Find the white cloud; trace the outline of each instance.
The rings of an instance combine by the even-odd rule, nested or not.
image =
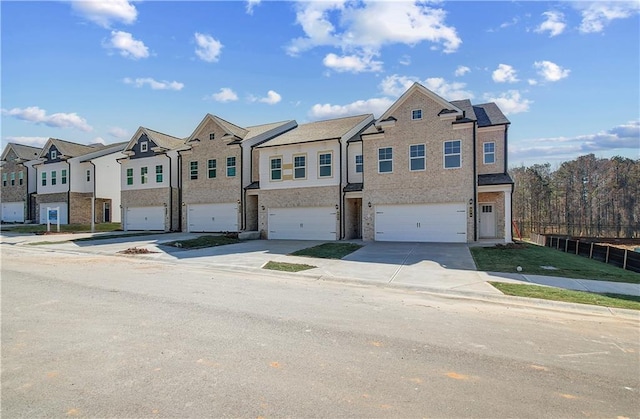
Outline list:
[[[517,90],[510,90],[496,97],[491,95],[485,95],[485,99],[491,102],[495,102],[496,104],[502,111],[505,115],[527,112],[533,101],[522,98],[520,92]]]
[[[219,102],[225,103],[226,102],[235,101],[239,100],[237,94],[230,88],[224,87],[222,88],[221,88],[219,92],[211,95],[211,98]]]
[[[313,105],[309,113],[310,118],[314,120],[337,118],[347,116],[371,113],[377,116],[381,115],[393,104],[393,100],[386,98],[374,98],[366,100],[359,100],[346,105],[317,104]]]
[[[411,64],[411,57],[408,55],[403,55],[399,60],[399,64],[407,66]]]
[[[43,147],[49,139],[48,137],[38,137],[16,136],[3,137],[3,142],[5,145],[10,142],[29,146],[38,147]]]
[[[549,61],[544,60],[542,61],[536,61],[533,66],[538,70],[538,74],[543,77],[545,81],[553,82],[558,81],[569,76],[570,71],[569,69],[565,69],[554,63]]]
[[[388,76],[382,80],[379,87],[384,95],[393,97],[397,97],[402,94],[416,82],[421,84],[447,100],[472,99],[474,96],[472,92],[465,90],[466,84],[459,82],[448,83],[444,78],[429,78],[422,80],[414,76],[402,76],[395,74]]]
[[[150,57],[149,51],[142,41],[137,40],[129,33],[121,31],[111,31],[111,39],[107,42],[103,43],[104,47],[119,50],[120,55],[127,58],[137,59]]]
[[[254,14],[253,13],[253,9],[262,2],[260,1],[262,0],[248,0],[247,2],[246,9],[246,13],[250,15]]]
[[[535,32],[540,33],[549,32],[549,36],[552,37],[559,35],[563,32],[566,26],[564,19],[564,14],[560,12],[556,11],[548,11],[541,14],[547,19],[539,25],[535,30]]]
[[[287,52],[294,56],[318,46],[329,46],[341,49],[343,57],[359,57],[361,62],[363,57],[379,56],[381,48],[386,45],[401,44],[413,46],[425,41],[432,43],[435,48],[441,48],[446,54],[456,51],[462,43],[454,27],[445,24],[446,12],[442,9],[427,6],[424,2],[343,1],[303,2],[296,3],[296,21],[302,28],[304,36],[293,39],[287,47]],[[381,67],[381,62],[374,62]]]
[[[71,8],[89,20],[105,28],[109,28],[112,22],[117,22],[127,24],[131,24],[135,22],[137,18],[137,9],[127,0],[90,0],[86,1],[71,1]]]
[[[468,67],[467,66],[459,65],[456,69],[454,74],[456,77],[460,77],[463,76],[471,71],[472,70]]]
[[[519,81],[517,77],[517,72],[512,66],[505,64],[499,64],[497,69],[493,71],[492,76],[493,81],[500,83],[514,83]]]
[[[279,94],[273,90],[269,90],[266,97],[258,97],[252,96],[254,95],[249,96],[249,101],[252,102],[258,102],[265,103],[271,105],[272,105],[276,104],[280,102],[282,98],[280,94]]]
[[[39,124],[43,124],[51,127],[62,128],[73,128],[88,132],[94,130],[91,126],[87,124],[86,120],[75,113],[55,113],[47,116],[47,111],[36,106],[20,109],[22,108],[14,108],[9,110],[3,109],[1,111],[3,115],[12,116],[18,119]]]
[[[198,57],[204,61],[209,62],[217,62],[219,58],[223,46],[221,42],[215,39],[211,36],[206,34],[196,33],[194,35],[196,41],[197,47],[195,52]]]
[[[640,142],[640,121],[632,121],[607,130],[593,134],[579,135],[571,137],[562,137],[540,138],[520,141],[520,143],[527,145],[514,144],[510,144],[510,154],[516,158],[549,157],[571,158],[588,153],[622,149],[637,149]]]
[[[126,84],[131,84],[138,88],[148,85],[151,89],[156,90],[169,90],[180,91],[184,86],[184,84],[176,81],[157,81],[152,78],[138,78],[134,79],[126,78],[122,80]]]
[[[580,10],[582,17],[582,21],[579,29],[581,33],[595,33],[602,32],[606,26],[614,20],[628,18],[640,12],[640,2],[636,1],[612,1],[608,2],[570,2],[574,7]]]
[[[338,72],[349,72],[353,73],[368,72],[378,72],[382,71],[382,62],[373,60],[373,55],[349,55],[339,56],[333,53],[329,53],[324,57],[323,64],[327,67]]]
[[[125,139],[129,137],[129,132],[125,129],[118,127],[111,127],[108,132],[108,134],[116,138],[121,139]]]
[[[106,145],[106,141],[101,137],[96,137],[92,140],[91,144],[101,144]]]
[[[529,85],[537,85],[538,83],[538,81],[534,79],[528,79],[527,81]]]

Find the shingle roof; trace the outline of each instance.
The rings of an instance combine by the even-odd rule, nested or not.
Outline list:
[[[344,192],[353,192],[362,191],[363,189],[363,183],[348,183],[343,189]]]
[[[367,119],[373,116],[369,114],[314,122],[301,125],[257,147],[267,147],[317,141],[334,139],[338,139],[342,137],[359,124]]]
[[[240,137],[234,141],[229,144],[238,144],[265,133],[276,128],[289,123],[294,122],[293,120],[287,120],[283,121],[271,123],[252,126],[245,128],[246,133],[244,137]]]
[[[514,182],[508,173],[497,173],[495,174],[484,174],[478,175],[478,186],[495,185],[509,184],[513,184]]]
[[[474,107],[469,99],[463,99],[465,100],[460,100],[452,101],[451,103],[462,110],[463,110],[465,117],[469,119],[470,120],[475,120],[477,119],[476,115],[474,111]]]
[[[64,140],[54,138],[50,138],[49,142],[56,147],[60,154],[66,157],[75,157],[94,151],[98,150],[104,147],[102,144],[86,145],[71,142]],[[46,153],[47,149],[43,148],[40,153],[40,157],[44,157]]]
[[[19,159],[28,160],[32,160],[37,159],[42,149],[37,147],[28,146],[20,144],[14,143],[8,143],[7,148],[10,146],[18,157]]]
[[[496,125],[509,124],[510,122],[495,103],[492,102],[473,106],[477,119],[479,127],[482,127]]]
[[[260,181],[256,181],[254,182],[253,182],[246,187],[245,186],[245,190],[249,190],[260,189],[259,182]]]
[[[146,128],[142,127],[142,129],[149,138],[159,147],[166,149],[173,149],[179,147],[184,144],[185,140],[166,134],[162,133]]]

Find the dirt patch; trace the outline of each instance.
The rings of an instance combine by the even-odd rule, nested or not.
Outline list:
[[[525,249],[526,247],[526,245],[522,243],[508,243],[504,244],[496,244],[495,247],[499,249]]]
[[[141,248],[133,247],[134,248],[129,248],[125,250],[119,252],[117,253],[128,254],[132,254],[134,255],[139,254],[143,254],[158,253],[145,248]]]

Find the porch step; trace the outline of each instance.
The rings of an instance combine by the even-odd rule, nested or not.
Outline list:
[[[238,234],[238,238],[241,240],[255,240],[260,239],[260,232],[258,231],[243,231]]]

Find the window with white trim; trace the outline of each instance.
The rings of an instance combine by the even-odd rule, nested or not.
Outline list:
[[[483,144],[484,162],[484,164],[494,164],[495,162],[495,142],[487,142]]]
[[[47,184],[47,176],[46,172],[42,172],[41,179],[41,184],[42,186],[46,186]]]
[[[227,177],[235,177],[236,175],[236,157],[227,157],[227,170],[226,168]]]
[[[141,167],[140,173],[141,177],[141,184],[147,184],[148,182],[148,167]]]
[[[133,168],[127,168],[126,171],[127,185],[133,185],[133,176],[134,176],[133,172]]]
[[[356,173],[362,173],[363,171],[363,155],[356,155],[355,158],[355,169]]]
[[[422,110],[420,109],[415,109],[411,111],[411,114],[412,120],[421,120],[422,118]]]
[[[147,152],[148,150],[148,142],[146,141],[144,141],[140,143],[140,148],[141,152]]]
[[[6,187],[7,185],[7,173],[2,173],[2,183],[3,187]]]
[[[163,166],[161,165],[156,165],[155,167],[156,179],[156,183],[162,183],[163,181]]]
[[[384,148],[378,148],[378,159],[379,173],[388,173],[392,172],[393,168],[393,154],[392,147],[388,147]]]
[[[208,167],[208,179],[212,179],[217,177],[217,160],[215,159],[211,159],[207,161]]]
[[[297,155],[293,157],[294,161],[293,175],[294,179],[306,179],[306,155]]]
[[[444,144],[444,168],[461,168],[461,140],[445,141]]]
[[[278,181],[282,180],[282,158],[280,157],[274,157],[270,158],[270,177],[271,181]]]
[[[18,173],[19,185],[23,185],[24,181],[24,173],[25,172],[21,171],[19,172]]]
[[[57,159],[57,150],[53,149],[51,150],[50,151],[50,160],[54,160]]]
[[[419,144],[415,145],[410,145],[410,171],[424,171],[426,166],[426,157],[425,144]]]
[[[10,177],[10,182],[11,186],[15,186],[15,181],[16,175],[15,177],[15,172],[11,172]]]
[[[319,177],[323,178],[324,177],[332,177],[332,153],[319,153]]]
[[[66,169],[62,169],[61,172],[61,184],[67,184],[67,171]]]
[[[195,180],[198,179],[198,162],[196,161],[191,161],[190,164],[190,178],[191,180]]]
[[[51,184],[52,186],[57,184],[57,173],[56,171],[52,171],[51,174]],[[12,182],[13,184],[13,180],[12,178]]]

